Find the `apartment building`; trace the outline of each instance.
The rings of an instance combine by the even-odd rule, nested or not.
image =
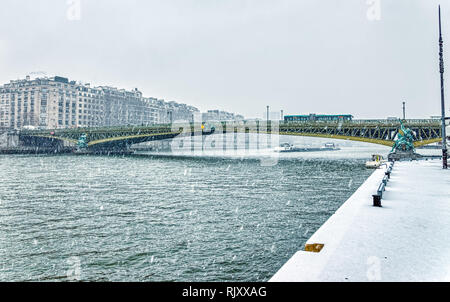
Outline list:
[[[180,103],[175,102],[173,101],[167,102],[161,99],[149,98],[149,102],[153,105],[156,111],[157,121],[158,124],[167,124],[178,121],[186,121],[190,122],[194,121],[194,115],[200,112],[196,107]]]
[[[192,112],[198,111],[195,107],[157,99],[144,97],[138,88],[130,91],[107,86],[93,87],[89,84],[81,84],[63,77],[56,76],[51,78],[37,78],[32,81],[28,75],[25,79],[12,81],[0,87],[0,129],[7,130],[11,129],[36,128],[49,129],[83,127],[121,126],[126,125],[148,125],[160,123],[169,123],[174,120],[186,118],[192,119]]]
[[[153,97],[144,97],[138,89],[128,90],[107,86],[92,87],[88,84],[79,83],[60,76],[38,78],[31,80],[28,75],[25,79],[12,81],[0,87],[0,130],[31,128],[49,129],[87,127],[101,127],[135,125],[169,124],[178,121],[196,121],[199,115],[205,121],[223,121],[244,119],[239,115],[217,110],[210,110],[202,115],[196,107],[172,101],[167,102]]]
[[[95,88],[91,88],[90,84],[80,85],[76,86],[77,94],[77,99],[76,120],[75,127],[97,127],[105,125],[105,117],[104,112],[105,104],[104,93],[101,89]],[[69,126],[66,123],[64,126],[65,127]],[[67,113],[67,109],[65,112]]]
[[[77,126],[77,120],[76,110],[77,102],[77,86],[75,82],[70,82],[65,78],[60,77],[46,78],[32,80],[28,77],[24,80],[9,81],[11,82],[0,87],[0,127],[12,129],[20,129],[27,126],[50,128],[60,128],[72,126]]]

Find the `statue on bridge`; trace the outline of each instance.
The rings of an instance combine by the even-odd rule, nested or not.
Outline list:
[[[84,132],[83,134],[81,134],[79,139],[78,140],[77,144],[77,148],[79,151],[87,149],[88,145],[87,140],[87,136]]]
[[[403,121],[400,121],[400,125],[401,125],[400,129],[398,133],[398,137],[393,146],[391,152],[398,151],[396,150],[403,151],[413,151],[415,150],[414,143],[414,138],[412,134],[412,132],[409,128],[405,128],[402,122]]]
[[[415,152],[414,141],[414,137],[411,129],[407,128],[403,125],[402,121],[400,119],[400,128],[398,132],[398,136],[394,143],[394,144],[390,153],[388,156],[389,161],[392,161],[406,159],[416,159],[421,158],[421,155]]]

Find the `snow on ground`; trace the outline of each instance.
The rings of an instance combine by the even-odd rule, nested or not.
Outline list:
[[[307,244],[318,243],[326,244],[319,253],[299,251],[269,280],[273,282],[328,281],[450,281],[450,172],[442,169],[440,160],[428,160],[430,161],[396,162],[389,182],[383,196],[381,208],[373,207],[372,197],[384,176],[385,168],[376,170],[367,180],[319,230],[308,240]]]

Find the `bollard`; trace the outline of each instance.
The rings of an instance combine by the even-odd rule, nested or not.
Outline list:
[[[313,244],[305,244],[305,251],[310,252],[319,253],[322,249],[324,246],[324,244],[319,244],[315,243]]]
[[[382,207],[381,202],[381,196],[377,194],[378,195],[372,195],[373,197],[373,206],[376,207]]]
[[[385,174],[389,180],[390,178],[390,174],[392,174],[388,171],[389,172],[385,172]]]

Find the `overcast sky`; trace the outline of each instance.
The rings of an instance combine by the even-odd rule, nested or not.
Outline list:
[[[0,15],[0,83],[6,83],[12,79],[23,78],[32,72],[45,71],[48,76],[59,75],[96,85],[109,85],[129,89],[136,87],[146,95],[191,104],[203,111],[216,108],[243,114],[247,117],[261,117],[266,105],[270,105],[273,111],[283,109],[286,114],[317,113],[349,113],[358,118],[385,118],[389,116],[401,116],[401,102],[407,101],[407,118],[424,118],[440,114],[440,95],[438,65],[438,47],[437,0],[380,0],[380,20],[377,20],[376,7],[365,0],[149,0],[81,0],[79,19],[76,1],[56,0],[3,0]],[[442,1],[444,39],[446,67],[450,61],[450,2]],[[446,107],[450,109],[450,97]]]

